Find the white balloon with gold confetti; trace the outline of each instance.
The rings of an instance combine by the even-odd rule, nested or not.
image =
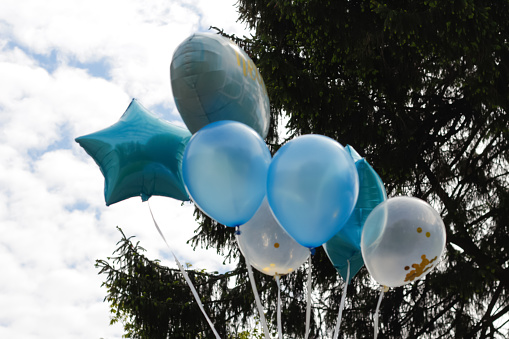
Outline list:
[[[366,221],[362,232],[361,245],[362,256],[369,273],[376,281],[382,285],[390,287],[398,287],[424,277],[438,264],[445,248],[446,240],[445,226],[438,212],[423,200],[413,197],[396,197],[387,200],[379,205],[371,212]]]
[[[240,226],[240,234],[238,237],[239,246],[242,253],[253,267],[259,271],[270,276],[280,275],[285,275],[294,271],[302,265],[310,255],[310,250],[296,242],[279,224],[272,213],[266,197],[255,215],[245,224]]]

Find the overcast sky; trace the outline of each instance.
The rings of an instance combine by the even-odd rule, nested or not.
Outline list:
[[[121,325],[110,326],[109,304],[102,302],[107,290],[99,286],[104,279],[94,266],[96,259],[103,259],[112,254],[120,237],[117,225],[129,236],[134,235],[148,251],[147,257],[163,259],[163,264],[174,265],[163,242],[154,227],[147,204],[134,197],[106,208],[103,195],[104,179],[97,165],[74,141],[75,137],[91,133],[112,125],[119,119],[133,98],[162,118],[177,124],[182,124],[172,98],[169,77],[169,67],[173,51],[180,42],[192,33],[216,26],[241,36],[246,33],[244,25],[236,22],[235,0],[1,0],[0,8],[0,338],[40,339],[45,338],[120,338],[123,332]],[[222,259],[214,251],[194,250],[186,243],[196,228],[192,206],[169,198],[151,197],[150,204],[157,220],[179,259],[196,267],[223,271],[230,268],[222,265]]]

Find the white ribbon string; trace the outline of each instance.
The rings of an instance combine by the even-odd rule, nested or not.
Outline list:
[[[306,319],[305,339],[308,339],[309,335],[310,328],[311,310],[311,291],[312,283],[311,285],[312,263],[312,257],[310,254],[308,261],[308,267],[307,288],[307,298]]]
[[[278,335],[279,339],[283,339],[282,334],[281,313],[281,299],[280,295],[281,289],[280,282],[280,278],[278,274],[276,274],[275,277],[276,282],[278,289],[277,309],[277,319]]]
[[[265,338],[270,338],[270,336],[268,328],[263,309],[258,292],[257,290],[255,281],[250,262],[249,262],[248,258],[244,256],[251,285],[260,317],[260,321],[265,335]],[[238,238],[238,234],[236,234],[237,245],[238,244],[239,244]]]
[[[374,339],[377,339],[378,334],[379,312],[379,311],[382,299],[384,294],[385,286],[382,286],[380,291],[380,295],[378,301],[374,316]]]
[[[350,272],[350,262],[351,261],[347,260],[347,265],[348,263],[347,270],[347,275],[345,281],[340,305],[339,310],[336,326],[334,332],[334,334],[333,339],[337,339],[339,334],[339,331],[342,319],[342,315],[344,307],[348,284],[349,284]]]
[[[206,313],[200,298],[195,288],[183,266],[181,264],[172,250],[164,236],[155,219],[149,203],[148,202],[149,209],[155,226],[160,235],[169,249],[175,260],[178,267],[183,275],[185,280],[190,288],[193,295],[199,307],[207,321],[214,334],[217,339],[221,339],[214,326],[210,319]]]

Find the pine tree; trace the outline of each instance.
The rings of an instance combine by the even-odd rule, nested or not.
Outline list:
[[[250,38],[229,36],[245,48],[258,66],[268,90],[273,118],[272,132],[267,140],[274,152],[287,140],[277,140],[276,126],[283,116],[287,117],[290,138],[309,133],[326,135],[345,145],[350,144],[370,162],[386,185],[388,196],[411,195],[427,201],[441,213],[447,230],[447,245],[442,264],[424,279],[386,293],[381,307],[380,338],[507,338],[509,334],[506,323],[509,310],[508,230],[509,226],[509,60],[509,0],[354,1],[350,0],[238,0],[240,19],[256,32]],[[312,338],[324,338],[334,326],[339,303],[342,281],[322,250],[318,249],[313,259],[314,312]],[[377,296],[366,270],[362,269],[353,280],[349,289],[341,330],[344,338],[372,337],[372,318]],[[283,330],[290,338],[303,337],[305,304],[304,286],[306,277],[304,268],[283,279]],[[222,314],[210,304],[211,313],[219,324],[225,313],[239,325],[224,324],[224,333],[237,334],[255,312],[243,261],[240,257],[238,268],[228,276],[202,278],[206,280],[236,279],[235,298],[230,301],[239,318],[225,309]],[[215,248],[228,259],[239,255],[234,241],[233,230],[217,225],[197,211],[200,224],[197,235],[191,240],[193,245]],[[269,310],[268,319],[274,319],[275,284],[268,278],[256,273],[263,301]]]

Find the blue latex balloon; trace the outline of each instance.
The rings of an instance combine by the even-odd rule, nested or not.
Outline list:
[[[359,155],[352,147],[347,145],[346,149],[352,157],[354,159],[359,178],[359,195],[354,210],[342,229],[327,242],[323,246],[330,260],[341,276],[345,279],[347,275],[348,261],[350,261],[350,281],[364,264],[361,251],[361,238],[363,227],[368,216],[375,207],[387,199],[385,188],[381,179],[368,162]]]
[[[284,145],[276,154],[269,169],[267,185],[267,194],[268,200],[274,214],[281,225],[297,242],[306,247],[313,248],[320,246],[328,240],[341,229],[353,210],[358,194],[358,175],[353,160],[342,145],[330,138],[319,135],[304,135],[293,140]]]
[[[194,133],[211,122],[226,120],[239,121],[251,127],[263,138],[267,136],[270,120],[270,106],[265,86],[262,77],[251,59],[241,48],[228,39],[217,34],[205,33],[196,33],[189,37],[178,46],[173,56],[170,68],[170,75],[173,95],[177,108],[190,131]]]
[[[271,160],[271,155],[266,145],[259,135],[251,128],[241,123],[232,121],[219,121],[206,126],[194,134],[186,148],[183,160],[183,177],[188,192],[195,204],[206,214],[218,222],[231,227],[242,225],[251,219],[261,204],[266,192],[267,171]]]
[[[118,122],[107,128],[94,133],[76,138],[76,140],[96,162],[105,178],[105,186],[104,190],[106,206],[134,196],[141,196],[143,201],[154,195],[166,196],[184,201],[189,200],[183,181],[181,169],[183,153],[187,144],[191,137],[191,133],[184,128],[176,126],[156,117],[134,99]]]

